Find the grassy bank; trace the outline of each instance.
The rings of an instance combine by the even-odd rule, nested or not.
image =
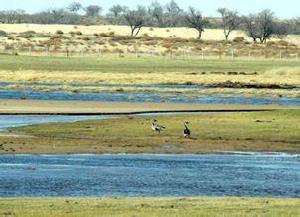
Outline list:
[[[91,92],[113,91],[116,92],[129,92],[136,91],[170,93],[179,93],[192,95],[221,94],[271,96],[281,96],[298,97],[300,92],[296,89],[290,89],[300,87],[300,62],[292,61],[253,60],[249,61],[241,60],[228,60],[170,59],[163,57],[141,58],[132,58],[106,57],[102,58],[90,57],[65,58],[61,57],[35,57],[13,56],[2,55],[0,59],[0,80],[3,82],[13,82],[13,84],[6,86],[2,86],[1,89],[28,89],[50,91]],[[141,85],[172,84],[203,85],[211,88],[205,90],[200,88],[191,90],[186,88],[179,88],[139,87],[134,85]],[[102,86],[98,83],[112,84],[118,86]],[[81,84],[74,87],[71,83]],[[53,83],[50,85],[45,85],[45,83]]]
[[[19,70],[29,70],[46,72],[53,71],[58,71],[62,72],[67,71],[71,71],[75,72],[82,71],[100,72],[104,73],[111,72],[137,73],[166,72],[223,72],[234,71],[238,72],[242,71],[247,72],[263,72],[270,69],[275,69],[281,67],[300,67],[300,62],[294,61],[256,60],[219,60],[179,59],[171,59],[164,57],[157,57],[133,58],[128,57],[124,58],[120,58],[115,56],[101,57],[74,57],[70,58],[62,57],[46,57],[24,56],[1,55],[0,63],[1,61],[0,70],[18,71]]]
[[[102,120],[87,121],[64,124],[50,124],[24,127],[13,129],[6,135],[0,137],[1,153],[206,153],[222,151],[264,151],[271,152],[275,151],[282,152],[300,152],[299,122],[300,110],[280,110],[276,111],[256,112],[188,114],[182,115],[143,117],[131,117]],[[167,127],[166,131],[160,134],[152,132],[150,125],[153,118],[158,119],[160,123]],[[184,139],[182,135],[184,121],[190,121],[190,127],[192,131],[192,139]]]
[[[145,217],[156,216],[170,217],[177,216],[185,216],[190,217],[197,216],[216,217],[214,216],[231,217],[256,217],[260,216],[269,217],[295,217],[300,215],[300,199],[281,199],[259,198],[123,198],[57,198],[14,198],[10,199],[4,198],[0,200],[0,216],[7,217],[7,216],[24,217],[48,217],[52,216],[61,217],[77,217],[116,216],[129,217],[136,216],[141,216]]]

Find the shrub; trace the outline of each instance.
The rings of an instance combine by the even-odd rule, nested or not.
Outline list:
[[[79,31],[75,31],[77,32],[74,32],[74,34],[79,36],[83,35],[83,33]]]
[[[115,36],[115,32],[109,32],[108,35],[112,37]]]
[[[64,34],[62,30],[57,30],[56,33],[58,35],[63,35]]]
[[[82,40],[89,41],[90,39],[90,38],[86,36],[87,37],[83,37]]]
[[[36,32],[34,31],[27,31],[20,33],[20,36],[24,38],[31,38],[35,36]]]
[[[246,39],[243,37],[235,37],[233,40],[233,42],[242,42]]]
[[[6,37],[7,35],[7,33],[5,31],[1,30],[0,31],[0,37]]]

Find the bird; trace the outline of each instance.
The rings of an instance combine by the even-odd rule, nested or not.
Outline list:
[[[191,136],[191,131],[188,127],[189,122],[186,121],[184,124],[184,126],[185,128],[183,132],[184,138],[190,138]]]
[[[166,127],[161,125],[159,125],[157,120],[153,120],[152,125],[151,123],[151,127],[154,132],[158,132],[159,133],[165,129],[166,129]]]

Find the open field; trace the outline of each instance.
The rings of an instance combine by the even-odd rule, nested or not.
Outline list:
[[[130,30],[129,26],[106,25],[88,26],[60,25],[51,25],[29,24],[0,24],[0,29],[8,33],[21,33],[29,31],[33,31],[38,33],[51,34],[55,34],[57,30],[62,30],[65,34],[73,31],[80,31],[84,34],[89,35],[114,32],[117,35],[125,36],[129,36]],[[198,32],[193,29],[184,27],[178,28],[163,28],[145,27],[141,29],[140,35],[148,34],[151,37],[162,37],[167,38],[171,37],[188,38],[198,38]],[[203,34],[203,40],[223,40],[224,38],[223,31],[220,29],[205,29],[205,32]],[[234,31],[231,36],[230,39],[237,37],[244,37],[249,39],[244,32],[240,31]],[[298,42],[299,38],[293,35],[286,37],[294,43]]]
[[[35,57],[13,56],[2,55],[0,61],[0,80],[3,82],[13,82],[5,87],[0,87],[3,89],[28,89],[48,91],[93,92],[109,91],[120,92],[140,91],[145,92],[173,92],[193,94],[212,94],[219,93],[251,95],[259,95],[299,97],[299,91],[291,89],[300,87],[300,62],[286,61],[259,60],[253,61],[238,60],[234,61],[226,60],[200,60],[194,59],[184,60],[182,59],[172,60],[159,57],[147,58],[131,58],[105,57],[101,58],[93,57],[73,58],[51,57]],[[186,89],[147,87],[138,87],[134,85],[166,85],[169,84],[200,85],[212,88],[206,89]],[[112,84],[118,86],[101,86],[101,84]],[[132,85],[130,86],[122,87],[122,85]],[[44,85],[48,83],[52,85]]]
[[[0,216],[7,217],[7,216],[24,217],[47,217],[49,216],[64,217],[122,216],[122,217],[137,216],[149,217],[152,216],[161,216],[165,217],[172,216],[185,216],[189,217],[198,216],[213,217],[217,216],[228,217],[293,217],[299,216],[300,212],[300,199],[282,199],[260,198],[42,198],[4,198],[0,200]]]
[[[273,38],[266,44],[253,43],[242,31],[234,31],[230,36],[230,41],[225,41],[222,29],[206,29],[203,35],[202,41],[196,40],[197,36],[197,30],[186,28],[151,28],[147,27],[143,28],[138,38],[132,38],[128,36],[130,27],[124,26],[83,26],[61,25],[50,25],[16,24],[10,25],[4,24],[0,24],[0,30],[5,31],[4,35],[0,38],[0,52],[17,54],[36,55],[58,55],[80,56],[84,55],[88,56],[93,55],[99,56],[112,54],[116,54],[122,57],[131,55],[140,56],[164,56],[188,58],[192,56],[196,56],[206,58],[255,58],[298,59],[300,51],[299,36],[290,35],[282,38]],[[57,30],[61,34],[56,34]]]
[[[103,120],[85,121],[73,123],[36,125],[11,129],[5,135],[0,137],[1,153],[205,153],[229,151],[253,151],[276,152],[284,152],[299,153],[300,149],[299,124],[300,109],[295,110],[283,110],[256,112],[211,113],[195,114],[181,114],[169,116],[144,116],[139,117],[129,116]],[[160,123],[167,127],[166,131],[160,134],[151,131],[150,123],[154,118],[158,119]],[[190,121],[190,125],[192,132],[192,139],[184,139],[182,135],[184,121]]]

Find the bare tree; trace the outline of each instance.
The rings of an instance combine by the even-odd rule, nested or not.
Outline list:
[[[119,5],[114,5],[109,9],[110,15],[111,15],[116,18],[118,17],[123,13],[129,9],[125,6]]]
[[[275,20],[274,13],[268,10],[265,10],[255,15],[249,15],[246,19],[245,17],[246,23],[246,29],[249,36],[253,38],[254,42],[258,39],[259,39],[261,43],[265,43],[273,34],[282,35],[286,34],[287,30],[284,24],[280,23],[275,23]]]
[[[227,40],[228,40],[230,33],[238,28],[242,21],[241,20],[236,11],[232,11],[228,9],[224,8],[217,9],[219,10],[217,11],[221,14],[222,22],[222,26],[224,33],[226,41]]]
[[[259,32],[257,24],[257,19],[256,15],[251,14],[247,17],[244,17],[245,26],[246,30],[248,36],[252,38],[255,43],[259,37]]]
[[[156,1],[154,2],[152,2],[150,6],[148,8],[148,12],[150,16],[159,27],[164,27],[165,25],[165,15],[163,6],[158,2]]]
[[[97,16],[101,13],[102,9],[102,7],[95,5],[90,5],[85,8],[86,16],[90,16],[93,17]]]
[[[174,0],[172,0],[165,6],[166,10],[166,14],[168,21],[168,25],[172,27],[177,26],[177,25],[179,22],[179,17],[182,15],[183,11]]]
[[[204,26],[208,24],[209,22],[209,20],[203,17],[200,11],[198,11],[194,8],[190,7],[189,10],[189,11],[185,18],[186,18],[187,25],[191,28],[195,28],[198,32],[198,39],[201,39],[202,35],[202,34],[204,31]]]
[[[272,12],[269,10],[264,10],[258,14],[256,19],[258,31],[259,32],[258,37],[261,42],[261,43],[265,43],[267,39],[268,39],[272,36],[271,35],[275,33],[275,25],[274,20],[275,18],[273,12]]]
[[[73,2],[66,8],[72,13],[76,13],[84,7],[78,2]]]
[[[131,30],[131,37],[136,37],[139,33],[141,29],[145,23],[145,14],[146,12],[144,8],[139,6],[137,10],[129,10],[125,13],[124,17],[129,26],[130,26]]]

